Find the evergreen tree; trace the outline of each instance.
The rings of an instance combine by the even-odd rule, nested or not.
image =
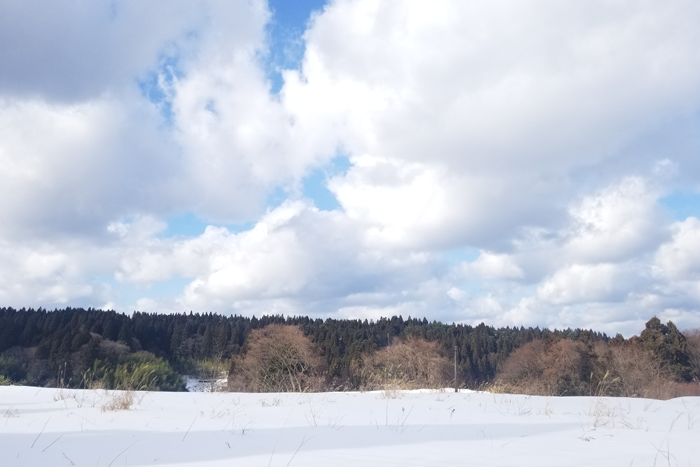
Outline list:
[[[207,325],[203,335],[201,347],[201,353],[203,358],[209,358],[212,356],[214,349],[214,339],[212,330],[211,325]]]
[[[641,333],[640,337],[644,347],[666,368],[673,373],[678,380],[691,381],[692,369],[690,365],[690,359],[687,350],[686,340],[682,333],[678,330],[674,323],[670,321],[665,325],[655,316],[646,323],[645,330]]]

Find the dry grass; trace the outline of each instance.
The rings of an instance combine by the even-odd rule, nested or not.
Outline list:
[[[673,395],[672,397],[696,397],[700,396],[700,382],[690,382],[688,383],[673,383],[673,384],[670,390]]]
[[[105,404],[102,405],[101,410],[102,412],[111,411],[129,410],[134,404],[136,399],[134,391],[114,391]]]
[[[500,380],[497,380],[492,382],[483,384],[478,388],[479,390],[495,394],[514,394],[518,392],[516,388],[511,385]]]

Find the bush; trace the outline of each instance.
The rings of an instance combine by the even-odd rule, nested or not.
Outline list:
[[[185,389],[185,386],[180,375],[175,372],[165,360],[155,357],[152,353],[143,351],[125,356],[114,370],[114,386],[116,389],[133,390],[148,390],[181,391]]]
[[[670,370],[664,367],[658,358],[652,352],[636,341],[632,341],[620,346],[611,347],[606,357],[606,362],[609,367],[614,382],[605,395],[628,397],[641,397],[659,399],[668,399],[674,397],[674,377]]]
[[[369,355],[363,356],[353,362],[351,366],[352,375],[355,385],[362,390],[442,388],[453,383],[453,366],[449,359],[441,354],[436,343],[416,338],[409,338]]]
[[[547,341],[538,340],[532,341],[514,351],[504,363],[497,376],[498,381],[513,392],[549,396],[585,395],[590,393],[591,382],[595,379],[592,371],[593,367],[587,346],[568,339],[551,339]]]
[[[6,355],[10,352],[9,351],[0,356],[0,375],[11,381],[18,382],[22,381],[26,376],[26,371],[22,361],[15,356]]]
[[[320,357],[318,349],[300,329],[294,326],[271,324],[263,328],[251,331],[246,342],[247,350],[243,356],[232,359],[228,382],[229,390],[244,392],[295,392],[320,391],[325,388],[325,361]]]
[[[502,391],[507,391],[522,392],[528,394],[532,394],[545,395],[546,391],[542,383],[542,377],[545,368],[544,349],[544,343],[540,340],[535,340],[530,342],[515,350],[505,361],[496,377],[499,385],[503,385]]]
[[[601,344],[590,348],[581,343],[568,340],[533,341],[516,350],[506,361],[497,375],[497,382],[494,386],[498,391],[550,396],[583,395],[622,397],[638,397],[666,399],[683,395],[693,395],[700,392],[700,386],[676,381],[677,375],[673,367],[658,358],[658,350],[652,350],[640,338],[633,338],[628,341],[620,341],[608,346]]]

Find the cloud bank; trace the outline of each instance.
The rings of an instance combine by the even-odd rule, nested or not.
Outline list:
[[[651,315],[673,320],[681,327],[700,327],[700,207],[689,216],[675,217],[666,200],[675,193],[700,193],[700,6],[693,2],[404,1],[335,0],[312,14],[303,35],[304,52],[299,67],[282,71],[282,87],[274,92],[267,65],[277,46],[267,31],[275,10],[261,0],[150,3],[121,3],[74,0],[59,7],[49,2],[5,2],[0,12],[0,156],[0,303],[10,306],[89,306],[164,312],[190,311],[253,314],[274,313],[363,318],[400,314],[476,324],[587,327],[626,334],[638,332]],[[338,208],[323,211],[305,183],[319,170]],[[185,215],[202,224],[199,234],[183,234],[172,228]],[[332,169],[339,158],[348,162],[343,170]]]

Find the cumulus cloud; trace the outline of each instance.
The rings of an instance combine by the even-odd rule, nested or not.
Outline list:
[[[698,284],[691,271],[694,266],[692,250],[695,218],[680,222],[672,222],[660,212],[659,191],[647,178],[626,178],[572,203],[568,211],[568,221],[558,230],[534,229],[515,239],[513,250],[508,253],[481,252],[477,259],[462,264],[463,284],[447,292],[468,323],[483,320],[508,325],[530,325],[541,322],[554,327],[587,326],[605,331],[632,333],[651,315],[675,316],[688,326],[697,325],[698,319],[689,311],[698,307]],[[469,282],[481,285],[476,294],[470,289]]]
[[[648,251],[655,246],[668,235],[668,221],[657,202],[660,197],[658,191],[648,185],[645,180],[638,177],[631,177],[605,189],[595,195],[587,196],[570,209],[570,215],[573,221],[568,236],[567,253],[573,260],[590,262],[601,261],[617,261],[624,260]]]
[[[673,220],[658,201],[675,188],[698,186],[700,85],[700,7],[693,2],[511,2],[334,0],[313,16],[304,35],[305,50],[300,69],[283,71],[283,87],[273,95],[264,62],[269,57],[271,12],[264,0],[173,2],[168,8],[145,2],[116,3],[73,0],[66,4],[6,2],[0,8],[0,80],[0,300],[13,305],[112,304],[124,310],[310,314],[373,318],[393,314],[502,325],[590,326],[607,331],[635,332],[653,314],[697,326],[700,306],[700,226],[695,218]],[[322,212],[303,193],[304,178],[339,154],[348,156],[349,169],[331,175],[326,184],[341,208]],[[188,212],[210,224],[200,236],[169,236],[167,218]],[[454,261],[448,252],[466,250],[480,252],[472,261]],[[149,294],[150,287],[177,283],[165,298]],[[282,192],[287,199],[270,205],[269,194]],[[253,227],[234,230],[229,224],[246,222]]]
[[[224,228],[210,226],[200,237],[185,239],[159,239],[153,236],[146,240],[132,241],[131,230],[138,231],[139,226],[124,226],[123,238],[132,250],[122,256],[117,279],[144,285],[166,280],[175,275],[193,278],[179,299],[181,307],[196,309],[215,309],[221,311],[244,311],[251,308],[258,310],[261,302],[266,307],[281,308],[292,313],[326,313],[325,306],[373,306],[385,301],[399,290],[409,291],[413,284],[440,267],[434,259],[420,254],[397,258],[367,246],[356,226],[340,212],[324,212],[302,202],[286,202],[261,218],[252,229],[235,234]]]
[[[9,34],[21,25],[18,37],[1,38],[6,45],[27,37],[21,47],[2,47],[9,65],[0,75],[0,121],[5,131],[0,146],[0,161],[9,169],[3,172],[3,187],[16,202],[4,206],[15,228],[35,231],[47,228],[99,235],[111,221],[136,215],[164,215],[196,210],[203,217],[229,222],[250,221],[263,212],[267,193],[304,172],[303,163],[292,172],[279,156],[289,151],[283,112],[271,96],[257,56],[266,48],[264,28],[270,12],[262,1],[176,3],[161,16],[154,13],[155,4],[113,4],[75,1],[57,13],[49,3],[39,10],[13,3],[4,6],[3,21],[14,23],[0,34]],[[49,52],[56,49],[50,60],[41,60],[37,54],[45,53],[44,46]],[[71,15],[72,8],[82,15]]]
[[[523,270],[517,263],[514,256],[506,254],[497,254],[485,251],[480,253],[479,257],[475,260],[469,263],[464,263],[463,268],[465,276],[473,280],[495,280],[518,279],[522,278],[524,274]]]
[[[307,50],[301,72],[290,72],[283,91],[286,105],[303,119],[334,121],[347,151],[359,157],[349,174],[330,185],[347,211],[390,235],[390,240],[412,238],[425,245],[446,232],[474,244],[493,248],[495,239],[507,240],[523,224],[552,226],[563,218],[570,203],[587,188],[576,180],[585,169],[604,183],[614,182],[620,174],[620,164],[634,165],[637,169],[653,164],[660,154],[641,154],[636,145],[671,118],[678,127],[697,123],[686,110],[697,108],[699,83],[697,37],[692,24],[699,15],[696,7],[684,3],[684,8],[648,3],[618,5],[602,2],[556,7],[544,2],[515,2],[486,6],[472,2],[405,2],[393,4],[341,0],[330,5],[307,32]],[[694,159],[693,150],[673,155],[683,162]],[[416,220],[428,209],[425,223]],[[432,185],[432,190],[423,190],[421,183]]]
[[[110,220],[133,212],[162,210],[164,202],[172,192],[171,181],[178,172],[173,146],[156,125],[156,112],[147,106],[128,106],[113,97],[70,104],[54,104],[37,99],[25,100],[1,99],[0,124],[5,130],[0,141],[0,162],[4,169],[0,174],[0,192],[5,202],[0,207],[0,230],[7,235],[100,235]]]
[[[55,241],[50,243],[43,242],[39,244],[20,244],[3,240],[0,244],[0,299],[4,306],[24,307],[93,306],[102,306],[108,303],[111,295],[109,286],[95,277],[101,273],[109,273],[109,255],[105,251],[87,246],[76,240]]]
[[[689,217],[685,221],[674,223],[672,227],[673,231],[672,239],[661,246],[656,253],[655,264],[659,269],[659,273],[672,280],[685,279],[691,279],[696,280],[700,279],[700,220],[694,217]]]
[[[87,0],[70,0],[60,4],[53,2],[4,2],[0,9],[0,42],[4,45],[0,50],[0,59],[5,65],[0,76],[0,93],[25,98],[40,96],[53,101],[68,102],[93,99],[113,90],[117,90],[155,66],[160,55],[168,52],[175,41],[184,37],[194,18],[202,20],[203,6],[181,1],[172,2],[167,10],[153,2],[95,2]]]
[[[612,264],[604,263],[592,265],[573,265],[558,270],[538,288],[538,299],[555,304],[566,304],[586,302],[601,302],[620,301],[624,299],[625,272]]]

